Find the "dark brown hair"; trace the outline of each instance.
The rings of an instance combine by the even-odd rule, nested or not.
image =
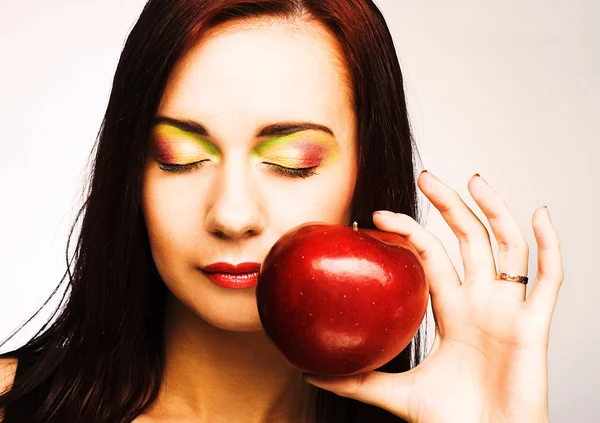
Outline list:
[[[169,75],[177,61],[209,28],[230,20],[263,17],[286,19],[312,19],[324,25],[339,41],[349,73],[357,122],[359,168],[352,217],[362,227],[373,227],[371,215],[374,210],[385,209],[405,213],[419,220],[414,161],[418,156],[411,134],[403,88],[403,78],[391,36],[381,13],[371,0],[149,0],[129,36],[121,55],[114,79],[110,98],[95,148],[93,169],[85,202],[72,226],[70,240],[81,217],[81,229],[71,258],[67,246],[66,294],[52,319],[24,346],[5,356],[32,357],[30,370],[19,377],[10,391],[0,397],[0,409],[6,407],[6,422],[130,422],[152,404],[159,390],[164,366],[163,325],[166,288],[154,266],[140,207],[140,191],[146,153],[146,141]],[[375,407],[320,391],[317,405],[319,422],[399,422],[403,420]],[[397,373],[411,368],[411,352],[409,347],[380,370]],[[413,341],[413,362],[422,359],[421,330]]]

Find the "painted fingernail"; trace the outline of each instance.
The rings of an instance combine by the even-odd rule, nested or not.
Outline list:
[[[424,174],[428,176],[429,177],[430,177],[435,180],[439,180],[434,174],[426,170],[424,170],[420,173],[423,174]]]
[[[477,178],[481,180],[486,184],[487,184],[487,181],[478,173],[477,173],[473,175],[472,179],[475,178]]]

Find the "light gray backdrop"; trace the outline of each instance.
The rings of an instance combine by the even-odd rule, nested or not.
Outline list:
[[[483,219],[469,195],[465,182],[477,171],[506,199],[531,245],[530,276],[535,276],[537,266],[531,220],[534,209],[547,204],[562,241],[566,277],[554,317],[550,345],[550,406],[552,422],[599,423],[600,360],[600,306],[600,279],[596,267],[599,250],[600,117],[600,1],[590,0],[420,1],[377,0],[393,32],[404,73],[413,127],[425,167],[456,188]],[[101,122],[118,57],[127,34],[143,6],[145,0],[31,0],[27,2],[0,0],[0,281],[0,339],[5,337],[45,300],[63,274],[67,232],[78,205],[86,161]],[[460,273],[462,270],[457,241],[437,211],[432,207],[427,225],[445,244]],[[25,342],[42,323],[46,314],[2,349],[11,349]]]

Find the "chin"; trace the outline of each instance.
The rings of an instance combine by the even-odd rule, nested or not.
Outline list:
[[[177,282],[187,279],[183,277],[179,279],[166,279],[165,282],[170,292],[170,309],[176,317],[192,324],[195,319],[199,323],[203,322],[215,328],[227,331],[242,332],[263,332],[264,330],[260,321],[256,300],[255,288],[238,290],[222,288],[214,285],[206,279],[198,281],[188,277],[187,281],[193,280],[193,284]]]
[[[213,298],[210,304],[198,304],[191,309],[195,314],[211,326],[222,330],[238,332],[262,332],[263,330],[258,311],[254,294],[246,298],[223,298],[219,299]]]
[[[230,319],[226,320],[217,321],[213,322],[215,323],[207,322],[218,328],[223,330],[235,332],[263,332],[263,328],[257,315],[257,320],[242,321]]]

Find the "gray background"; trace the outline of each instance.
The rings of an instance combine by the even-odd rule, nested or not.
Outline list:
[[[600,110],[600,1],[426,1],[378,0],[393,33],[404,74],[413,127],[425,167],[455,188],[482,219],[465,186],[472,174],[479,172],[508,203],[531,246],[530,275],[534,279],[537,261],[531,219],[534,209],[547,204],[562,241],[566,277],[554,316],[550,344],[550,409],[552,422],[599,422],[600,410],[595,402],[600,401],[600,333],[596,322],[600,320],[600,280],[595,269],[600,235],[599,212]],[[33,312],[52,291],[65,269],[64,256],[67,233],[80,199],[86,161],[102,119],[118,57],[128,31],[143,7],[144,0],[31,0],[26,2],[0,0],[0,158],[0,339],[4,338]],[[457,242],[437,211],[431,208],[427,227],[442,240],[459,270],[463,272]],[[6,350],[24,343],[42,323],[48,311],[2,349]]]

